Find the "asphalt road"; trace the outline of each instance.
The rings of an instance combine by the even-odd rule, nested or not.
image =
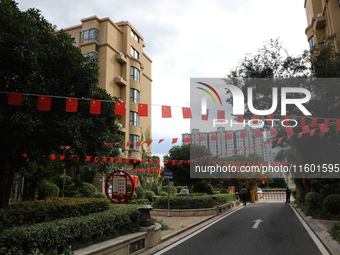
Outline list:
[[[327,254],[323,247],[319,248],[307,231],[290,205],[282,203],[261,203],[257,204],[250,204],[222,218],[210,225],[184,238],[154,254],[179,255],[196,255],[200,254],[227,255],[247,255],[251,254],[272,255],[278,255],[282,254],[289,255],[310,255]]]

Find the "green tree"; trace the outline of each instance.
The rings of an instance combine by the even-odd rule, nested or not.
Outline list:
[[[185,161],[189,161],[190,159],[203,157],[206,156],[211,155],[210,151],[206,147],[193,144],[185,144],[181,146],[175,146],[170,149],[168,155],[164,156],[164,160],[169,160],[169,163],[165,165],[165,170],[169,170],[173,172],[173,180],[176,185],[188,186],[190,188],[197,180],[190,178],[190,165],[184,164],[180,164],[172,165],[171,162],[172,160]]]
[[[117,148],[105,147],[105,141],[121,141],[122,137],[117,135],[117,117],[113,113],[113,104],[103,102],[101,115],[89,114],[89,98],[110,101],[118,99],[112,97],[105,91],[97,86],[98,80],[98,67],[96,59],[84,57],[79,49],[73,46],[73,40],[70,35],[61,30],[57,32],[49,22],[43,18],[38,10],[32,9],[22,12],[13,0],[1,0],[0,8],[0,91],[25,93],[23,106],[15,106],[7,105],[7,93],[0,93],[0,137],[1,141],[0,150],[0,207],[7,207],[11,188],[16,173],[20,173],[27,163],[27,158],[31,162],[40,162],[47,160],[41,156],[53,153],[65,153],[63,146],[71,146],[72,153],[80,157],[87,155],[95,156],[110,155],[114,156],[119,153]],[[53,98],[51,112],[37,111],[37,95],[45,95],[58,96]],[[78,102],[78,113],[65,113],[65,97],[84,98]],[[65,165],[76,164],[70,160],[65,160]],[[26,159],[22,154],[28,154]]]

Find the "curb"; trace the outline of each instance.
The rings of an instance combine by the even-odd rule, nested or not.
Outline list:
[[[169,235],[164,237],[165,238],[161,238],[160,243],[164,242],[176,236],[193,228],[207,221],[212,219],[213,218],[217,216],[215,215],[211,215],[211,216],[205,219],[199,221],[194,224],[191,225],[185,228],[183,228],[183,229],[173,233]]]
[[[340,254],[340,245],[337,241],[333,240],[329,233],[328,232],[326,227],[321,223],[317,220],[309,216],[305,216],[303,212],[294,204],[291,204],[291,206],[301,217],[321,242],[330,254],[335,255]]]

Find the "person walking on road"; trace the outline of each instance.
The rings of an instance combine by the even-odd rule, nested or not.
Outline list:
[[[240,190],[241,198],[243,202],[243,206],[246,206],[247,198],[248,191],[246,187],[244,185],[243,188]]]
[[[285,201],[286,205],[288,203],[290,203],[291,189],[290,191],[289,187],[287,187],[286,192],[286,203]]]

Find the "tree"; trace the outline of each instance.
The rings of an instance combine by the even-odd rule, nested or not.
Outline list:
[[[89,98],[94,99],[111,101],[116,100],[105,91],[97,86],[98,80],[98,65],[95,59],[83,56],[78,48],[73,46],[73,39],[64,31],[56,31],[50,23],[41,16],[39,11],[35,9],[29,9],[22,13],[13,0],[1,0],[0,5],[0,92],[0,137],[1,141],[0,150],[0,208],[8,205],[11,187],[15,177],[25,167],[27,160],[31,162],[42,162],[46,160],[42,155],[50,155],[50,153],[65,153],[62,146],[71,146],[72,153],[80,157],[87,155],[100,156],[104,154],[114,156],[118,154],[118,148],[106,148],[104,144],[108,141],[120,142],[122,138],[117,135],[117,117],[113,113],[113,104],[103,103],[101,115],[89,114]],[[37,111],[37,99],[37,95],[48,95],[53,96],[51,112]],[[7,104],[7,92],[25,93],[23,106],[12,106]],[[79,102],[77,113],[65,113],[65,97],[82,98]],[[74,161],[65,161],[65,164],[74,164]],[[25,159],[22,155],[29,155]]]
[[[193,185],[197,180],[190,178],[190,165],[184,164],[171,165],[171,160],[179,160],[188,161],[191,159],[198,158],[206,156],[211,155],[210,151],[206,147],[193,144],[185,144],[181,146],[175,146],[170,149],[168,155],[164,156],[164,160],[169,160],[169,164],[165,164],[165,168],[173,172],[173,180],[176,185],[188,186],[189,187]]]

